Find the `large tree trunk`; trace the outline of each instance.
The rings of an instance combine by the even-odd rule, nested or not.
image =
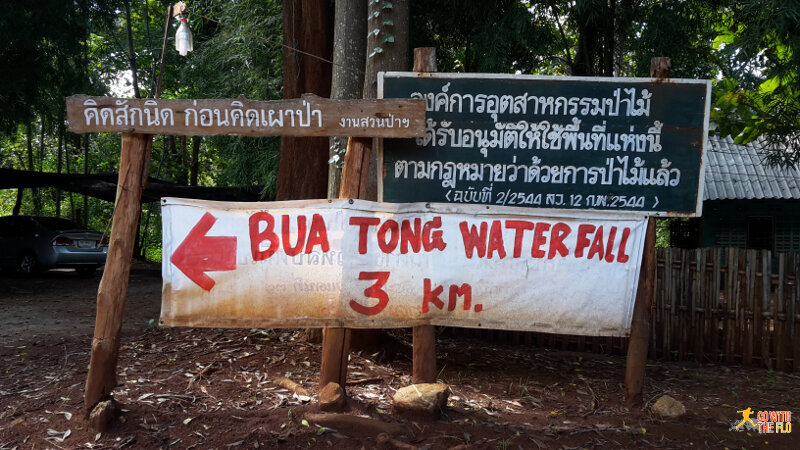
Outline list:
[[[335,16],[332,81],[330,99],[361,99],[364,82],[364,74],[362,70],[365,64],[365,53],[367,25],[367,0],[340,0],[335,3]],[[338,198],[341,180],[341,168],[336,164],[329,164],[328,198]],[[329,158],[337,156],[343,159],[344,153],[347,143],[347,136],[331,137],[329,142],[330,148]]]
[[[198,182],[199,162],[199,155],[200,147],[202,140],[202,136],[192,136],[192,150],[190,167],[189,182],[189,186],[197,186]]]
[[[333,16],[329,1],[297,0],[283,0],[284,60],[284,86],[283,99],[298,98],[304,93],[311,93],[324,97],[329,97],[331,84],[331,70],[333,22]],[[328,137],[282,137],[277,183],[276,200],[283,200],[317,198],[325,198],[327,191],[328,169]]]
[[[32,123],[29,122],[26,127],[27,154],[28,166],[28,170],[36,171],[35,161],[34,157],[32,137],[33,130],[32,129]],[[41,205],[39,195],[39,188],[31,188],[31,198],[33,206],[33,211],[34,215],[39,215],[41,211]]]
[[[76,217],[75,214],[75,207],[73,194],[70,190],[68,200],[70,213],[70,217],[74,222]],[[66,155],[65,156],[65,167],[67,175],[71,174],[71,167],[70,160],[71,162],[71,157],[69,149],[70,147],[65,144]],[[72,139],[73,144],[76,142]]]
[[[367,56],[363,98],[368,99],[377,97],[377,74],[381,71],[404,71],[409,69],[408,46],[409,0],[396,0],[391,2],[378,2],[370,1],[368,8],[368,20]],[[375,139],[370,161],[366,200],[377,200],[377,190],[378,170],[377,163],[378,151]],[[385,8],[385,4],[390,4],[391,8]],[[372,30],[379,30],[377,36]]]
[[[58,132],[57,159],[56,170],[57,174],[61,174],[63,167],[64,140],[65,130],[63,116],[59,121]],[[55,196],[56,216],[61,217],[61,209],[62,193],[61,189],[56,189],[54,196]]]
[[[82,140],[84,157],[84,175],[89,175],[89,134],[84,135]],[[81,224],[88,227],[88,196],[84,194],[83,199],[83,213],[81,217]]]
[[[126,0],[125,3],[126,25],[128,49],[128,56],[132,80],[132,84],[135,98],[141,98],[139,87],[136,54],[134,50],[133,41],[131,20],[130,1]]]
[[[16,216],[20,214],[21,206],[23,198],[23,189],[18,187],[15,202],[12,212],[12,215]]]

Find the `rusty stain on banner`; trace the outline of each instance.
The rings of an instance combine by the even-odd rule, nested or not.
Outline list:
[[[629,330],[647,220],[642,217],[540,210],[444,204],[388,204],[354,200],[235,203],[168,198],[162,200],[163,226],[163,297],[161,323],[168,326],[217,327],[328,327],[375,328],[404,327],[426,324],[595,335],[625,335]]]

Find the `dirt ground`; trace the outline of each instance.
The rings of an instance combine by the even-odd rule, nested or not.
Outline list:
[[[376,437],[361,429],[334,429],[319,427],[305,419],[306,414],[315,412],[320,346],[303,341],[298,330],[265,330],[169,329],[157,327],[161,283],[159,267],[138,265],[132,270],[115,395],[124,411],[111,431],[96,435],[87,428],[82,400],[93,326],[96,291],[101,274],[85,279],[69,271],[49,272],[29,279],[0,274],[0,449],[138,448],[215,449],[260,448],[376,448]],[[440,372],[438,378],[452,387],[448,405],[438,420],[404,419],[393,414],[390,398],[397,389],[411,382],[410,332],[396,329],[381,347],[351,354],[348,379],[349,413],[399,425],[404,431],[394,438],[412,448],[538,449],[607,448],[750,448],[800,449],[800,416],[792,415],[793,434],[760,434],[754,431],[730,431],[742,418],[741,409],[800,412],[800,377],[758,369],[650,361],[644,393],[648,406],[665,393],[685,404],[686,414],[676,419],[660,419],[645,409],[628,410],[622,405],[624,357],[557,351],[527,346],[496,346],[477,340],[440,336],[437,345]],[[303,385],[311,393],[310,399],[293,393],[272,383],[277,377],[287,377]]]

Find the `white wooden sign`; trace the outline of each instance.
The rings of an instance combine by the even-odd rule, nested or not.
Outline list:
[[[231,203],[169,198],[163,200],[163,297],[161,323],[168,326],[235,327],[257,327],[332,326],[358,328],[404,327],[425,324],[594,335],[625,335],[630,327],[646,225],[644,217],[550,211],[503,207],[433,204],[390,204],[345,200],[254,203]]]

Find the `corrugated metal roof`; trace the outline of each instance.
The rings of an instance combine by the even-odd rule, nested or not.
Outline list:
[[[730,137],[725,138],[709,137],[706,150],[707,162],[705,171],[704,200],[743,199],[800,199],[800,168],[790,169],[767,165],[762,156],[766,144],[763,139],[744,145],[735,144]]]

